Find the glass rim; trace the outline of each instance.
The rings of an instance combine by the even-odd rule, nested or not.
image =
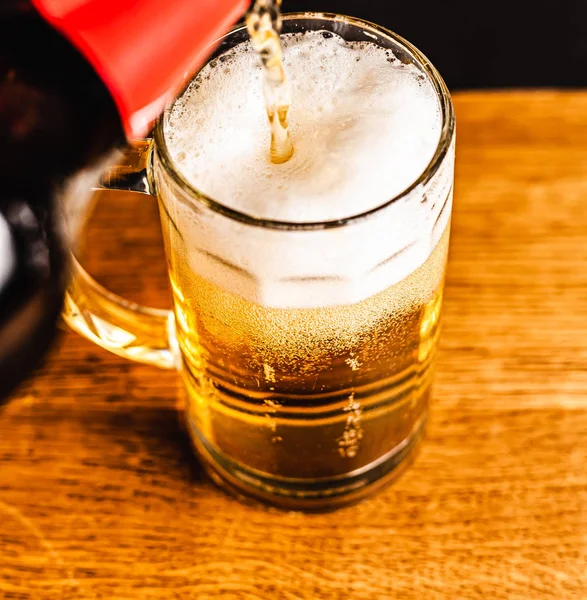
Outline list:
[[[244,224],[270,229],[294,231],[307,231],[337,228],[361,222],[375,217],[381,212],[395,203],[411,195],[416,188],[426,185],[438,171],[451,146],[455,128],[455,119],[453,103],[448,89],[440,74],[423,53],[401,36],[381,26],[362,19],[328,12],[298,12],[282,14],[283,21],[308,20],[327,21],[348,23],[374,34],[386,37],[409,51],[428,76],[434,88],[440,104],[442,124],[440,137],[434,154],[418,178],[402,191],[375,207],[341,219],[307,222],[275,220],[259,217],[228,207],[190,184],[177,169],[166,145],[164,131],[164,119],[173,106],[174,100],[157,122],[154,134],[154,149],[166,172],[173,180],[194,202],[203,204],[208,208],[221,215]],[[215,41],[214,49],[223,41],[246,29],[246,25],[240,23]],[[199,69],[185,86],[190,84],[201,69]]]

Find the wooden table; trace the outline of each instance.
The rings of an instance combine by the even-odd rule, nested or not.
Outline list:
[[[203,476],[175,414],[175,375],[121,361],[72,334],[64,334],[41,375],[22,389],[0,417],[0,598],[215,599],[488,599],[587,599],[587,93],[467,93],[455,97],[458,122],[456,197],[441,355],[428,438],[414,465],[394,486],[357,506],[322,515],[285,513],[243,505],[221,493]],[[96,253],[93,268],[108,285],[135,298],[162,306],[168,301],[164,269],[156,236],[155,203],[135,197],[108,197],[95,219],[96,237],[125,224],[125,237]]]

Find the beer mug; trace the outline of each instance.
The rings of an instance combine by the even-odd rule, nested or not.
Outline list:
[[[105,186],[154,195],[158,200],[174,310],[163,311],[130,304],[99,286],[73,258],[73,275],[63,314],[71,329],[124,358],[178,371],[183,381],[185,421],[198,456],[214,480],[229,489],[286,508],[325,509],[356,501],[395,478],[410,461],[426,424],[440,320],[452,204],[455,122],[450,95],[438,72],[418,50],[394,33],[358,19],[327,14],[296,14],[283,16],[283,33],[320,32],[326,42],[334,35],[358,51],[367,43],[385,50],[399,66],[408,66],[421,85],[429,86],[438,112],[439,133],[430,158],[406,187],[373,207],[358,193],[358,209],[348,217],[322,220],[284,220],[254,215],[201,190],[186,178],[172,145],[181,132],[175,128],[178,98],[159,121],[152,140],[136,142],[130,162],[106,175]],[[242,26],[223,37],[210,61],[217,61],[248,37]],[[354,125],[352,119],[341,125],[341,135],[347,135]]]

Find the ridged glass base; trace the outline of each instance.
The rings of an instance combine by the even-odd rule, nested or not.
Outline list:
[[[379,459],[359,470],[333,478],[311,479],[296,479],[269,477],[264,474],[245,468],[217,452],[202,437],[192,423],[187,423],[192,441],[204,467],[214,482],[231,494],[241,497],[245,496],[282,509],[312,511],[327,511],[357,502],[386,486],[398,477],[411,463],[424,431],[426,419],[422,418],[407,439]]]

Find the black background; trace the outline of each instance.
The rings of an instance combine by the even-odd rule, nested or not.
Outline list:
[[[587,0],[554,0],[550,3],[519,0],[500,0],[479,2],[458,0],[383,1],[371,0],[283,0],[282,8],[285,13],[306,10],[340,13],[363,18],[384,26],[406,38],[426,54],[443,76],[451,89],[530,87],[582,87],[587,85]]]

